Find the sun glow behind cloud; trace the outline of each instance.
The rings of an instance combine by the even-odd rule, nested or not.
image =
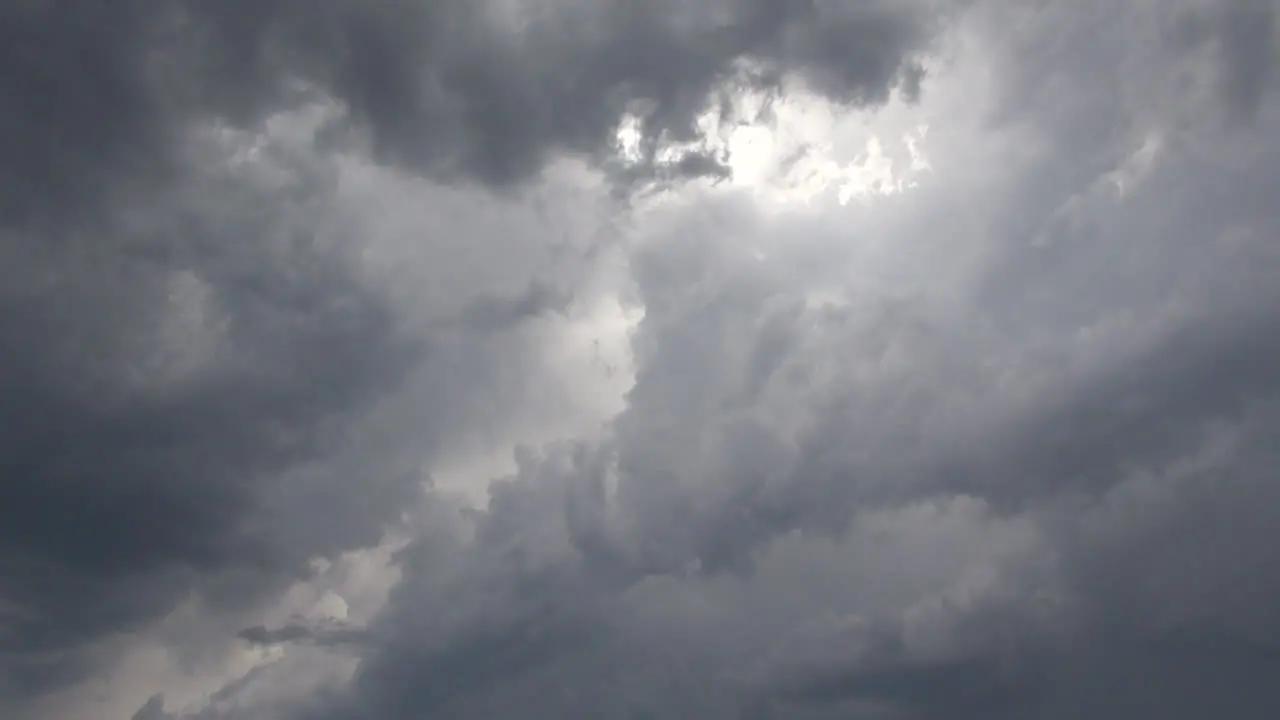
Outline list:
[[[915,190],[933,168],[928,159],[928,124],[921,109],[896,96],[890,103],[899,112],[869,111],[841,105],[793,83],[782,92],[747,91],[727,92],[728,102],[713,102],[697,119],[698,138],[689,142],[664,144],[653,153],[659,164],[674,167],[692,154],[719,159],[726,171],[726,177],[712,182],[722,190],[750,192],[764,211],[781,212],[829,199],[843,206],[856,202],[862,205]],[[629,113],[620,120],[616,134],[618,158],[632,167],[644,161],[646,149],[642,147],[644,116]]]

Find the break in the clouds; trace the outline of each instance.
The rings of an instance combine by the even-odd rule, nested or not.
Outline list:
[[[1272,718],[1280,711],[1280,254],[1276,5],[1270,0],[1050,1],[1046,3],[721,0],[82,2],[23,0],[0,11],[0,389],[0,714],[20,718],[734,718]]]

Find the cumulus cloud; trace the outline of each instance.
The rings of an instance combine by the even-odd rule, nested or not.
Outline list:
[[[0,380],[6,396],[0,433],[0,708],[7,716],[284,719],[542,717],[882,718],[1271,717],[1280,709],[1280,578],[1275,551],[1280,279],[1275,4],[1267,0],[1143,2],[701,2],[274,0],[267,2],[18,2],[0,12],[0,61],[14,80],[0,90]]]

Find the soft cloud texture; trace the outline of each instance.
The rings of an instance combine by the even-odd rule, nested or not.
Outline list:
[[[0,712],[20,718],[832,718],[1274,717],[1280,709],[1280,562],[1275,448],[1280,447],[1280,277],[1275,5],[1268,0],[1004,3],[988,2],[328,2],[17,3],[1,12],[5,68],[0,230],[4,416],[0,439]]]

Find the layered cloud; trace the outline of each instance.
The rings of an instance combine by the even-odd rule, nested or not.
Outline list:
[[[1280,349],[1275,5],[1265,0],[1006,4],[991,2],[280,2],[20,2],[4,10],[0,219],[0,377],[7,401],[0,430],[0,711],[21,718],[813,717],[998,718],[1273,716],[1280,707],[1280,555],[1275,548]]]

